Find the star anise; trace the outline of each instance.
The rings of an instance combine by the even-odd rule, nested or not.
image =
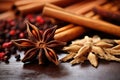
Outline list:
[[[82,63],[86,60],[90,60],[88,61],[95,67],[99,66],[98,65],[98,58],[106,60],[111,61],[111,60],[120,62],[120,58],[114,55],[120,55],[120,40],[104,39],[102,39],[98,36],[94,36],[91,38],[87,36],[86,35],[84,39],[82,39],[76,40],[72,42],[73,43],[68,46],[63,48],[63,50],[67,51],[69,54],[65,56],[65,57],[60,60],[64,62],[65,62],[69,60],[73,60],[69,63],[73,64]]]
[[[63,42],[61,42],[53,39],[55,32],[57,27],[55,26],[51,28],[46,29],[44,32],[41,32],[38,28],[27,21],[27,23],[26,21],[27,27],[28,39],[24,39],[12,40],[12,41],[17,47],[21,48],[25,48],[29,49],[25,52],[25,55],[23,59],[22,58],[22,62],[30,62],[36,59],[39,61],[39,64],[43,64],[45,61],[45,59],[49,60],[51,62],[55,63],[57,65],[59,64],[58,57],[54,50],[53,49],[53,48],[61,46],[63,46],[67,43]]]

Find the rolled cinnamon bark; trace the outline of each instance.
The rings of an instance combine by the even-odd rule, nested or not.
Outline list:
[[[73,24],[69,24],[69,25],[63,27],[56,30],[55,34],[61,33],[62,32],[74,27],[74,25]]]
[[[67,42],[72,40],[78,37],[87,31],[87,29],[82,28],[82,30],[80,25],[79,28],[77,30],[73,28],[76,27],[75,25],[71,24],[68,25],[63,27],[56,30],[55,34],[55,36],[56,34],[55,39],[65,41]],[[69,6],[71,7],[66,7],[65,10],[70,11],[72,10],[75,14],[77,11],[76,9],[76,11],[74,10],[75,6],[79,7],[80,9],[83,9],[81,7],[81,5],[84,9],[86,6],[82,6],[85,4],[82,5],[82,2],[80,6],[76,6],[79,4],[77,2],[76,4]],[[53,8],[60,10],[64,10],[63,9],[54,5],[50,4],[46,4],[45,6]],[[91,17],[92,17],[94,13],[92,11],[85,14],[84,15],[84,16]],[[72,33],[73,31],[75,33]],[[97,4],[92,4],[95,5]],[[92,16],[91,13],[91,12],[92,12]],[[80,12],[80,10],[78,11]],[[96,19],[98,19],[97,17]],[[70,32],[71,30],[72,32]],[[81,10],[82,11],[84,10]]]
[[[67,42],[76,38],[77,37],[78,37],[84,33],[85,31],[86,30],[82,27],[78,26],[74,26],[74,27],[61,32],[57,34],[55,34],[54,39]]]
[[[92,8],[102,4],[106,2],[106,0],[95,0],[90,2],[89,2],[81,6],[81,9],[78,7],[76,14],[82,14],[87,12],[85,11],[88,11],[92,9]],[[85,6],[87,7],[84,7]]]
[[[79,16],[74,14],[72,14],[68,12],[55,9],[46,7],[44,7],[43,11],[43,15],[51,16],[52,17],[65,21],[76,24],[81,25],[83,25],[85,27],[100,31],[111,34],[117,36],[119,36],[120,38],[120,27],[116,25],[111,24],[100,20],[93,20],[93,19],[82,16],[83,15]],[[56,14],[58,15],[53,15]]]
[[[93,8],[93,11],[97,14],[101,16],[115,21],[120,22],[120,13],[116,11],[112,11],[107,9],[103,9],[103,8],[99,6],[100,7],[97,7]]]
[[[38,1],[38,3],[34,3],[30,4],[17,7],[16,13],[20,13],[24,15],[28,13],[39,12],[41,11],[44,5],[44,4],[49,3],[50,3],[61,6],[67,6],[74,3],[80,1],[78,0],[49,0],[45,1],[47,0],[42,0],[42,2]]]
[[[14,10],[18,8],[16,7],[18,7],[30,4],[34,3],[39,0],[34,0],[36,1],[32,0],[20,0],[16,1],[12,6],[13,11]],[[40,0],[40,1],[41,1],[42,0]]]
[[[3,0],[5,1],[0,1],[0,12],[4,12],[10,10],[11,10],[11,6],[13,5],[14,1],[7,1]]]
[[[15,17],[14,12],[12,11],[9,11],[5,12],[1,14],[0,15],[0,20],[3,19],[14,19]]]
[[[64,7],[65,11],[68,11],[72,13],[78,14],[82,14],[92,9],[93,8],[106,2],[106,0],[97,1],[95,0],[83,0],[85,1],[81,1],[72,5],[68,6],[65,8]],[[60,10],[64,9],[63,8],[55,6],[55,5],[48,3],[44,5],[46,6],[44,7],[49,7],[54,8]],[[89,2],[90,1],[92,2]]]

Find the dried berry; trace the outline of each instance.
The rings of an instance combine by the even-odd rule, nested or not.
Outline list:
[[[19,38],[24,38],[24,36],[25,36],[23,32],[22,32],[19,34]]]
[[[36,19],[36,21],[40,23],[40,24],[44,24],[44,20],[41,16],[37,16]]]
[[[12,30],[8,33],[12,36],[14,36],[16,33],[16,31],[14,30]]]

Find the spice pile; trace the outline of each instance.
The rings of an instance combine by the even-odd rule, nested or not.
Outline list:
[[[22,17],[14,19],[0,20],[0,60],[5,61],[5,63],[9,63],[9,60],[12,54],[14,54],[17,61],[21,60],[20,59],[20,54],[19,54],[15,52],[19,49],[17,47],[13,46],[12,42],[10,41],[14,39],[27,38],[26,25],[24,22],[25,19],[26,19],[32,23],[33,24],[34,24],[40,29],[44,31],[46,28],[49,28],[54,25],[52,25],[50,20],[46,18],[46,19],[40,16],[41,15],[36,15],[30,14],[26,16],[25,17],[25,18],[22,18]]]
[[[43,64],[47,62],[52,62],[56,64],[57,65],[59,61],[57,55],[54,50],[57,47],[63,46],[66,44],[60,41],[64,41],[66,42],[73,41],[71,42],[73,43],[66,47],[65,46],[63,50],[68,52],[69,54],[63,58],[62,57],[61,61],[65,62],[69,60],[73,60],[69,63],[73,64],[82,63],[86,60],[90,60],[88,61],[95,67],[99,66],[98,65],[98,59],[104,59],[109,61],[113,60],[114,61],[120,61],[119,54],[120,56],[120,40],[102,39],[98,36],[93,36],[92,38],[87,36],[86,35],[84,39],[82,39],[71,41],[79,37],[84,33],[90,30],[94,30],[98,31],[119,37],[120,37],[120,28],[119,26],[106,21],[102,20],[102,18],[108,18],[111,20],[119,23],[120,20],[118,18],[120,13],[115,11],[119,11],[119,7],[113,2],[111,2],[107,0],[90,0],[92,1],[86,0],[82,1],[76,0],[47,0],[40,2],[42,1],[36,0],[38,1],[16,1],[11,4],[12,8],[7,11],[1,15],[0,14],[0,19],[4,19],[5,18],[7,20],[0,20],[0,60],[4,61],[9,64],[10,55],[14,54],[18,62],[20,59],[20,54],[16,53],[16,50],[23,50],[25,51],[25,55],[23,59],[21,60],[24,62],[32,62],[35,60],[37,60],[39,64]],[[53,27],[53,21],[55,19],[63,20],[57,22],[62,22],[66,21],[63,27],[59,28]],[[38,12],[43,9],[42,16],[48,16],[46,17],[42,17],[39,15],[34,15],[28,14],[30,15],[25,16],[26,14],[36,12]],[[22,17],[18,17],[15,13],[19,14],[19,16],[24,16],[24,18]],[[27,19],[28,21],[25,25],[24,21]],[[60,3],[64,3],[66,5],[64,5]],[[72,23],[73,24],[68,24],[68,23]],[[52,3],[54,4],[49,4]],[[95,7],[98,6],[100,7]],[[63,7],[65,8],[60,8]],[[4,11],[3,9],[2,12]],[[10,18],[12,19],[7,19]]]
[[[117,56],[115,55],[120,55],[120,40],[104,39],[102,39],[98,36],[93,36],[92,38],[87,36],[85,36],[84,39],[80,39],[73,41],[72,42],[69,46],[63,48],[63,50],[68,52],[69,54],[63,58],[62,57],[61,61],[65,62],[69,60],[73,60],[70,62],[73,66],[73,64],[82,63],[86,60],[90,60],[88,61],[95,67],[99,66],[98,65],[98,59],[101,58],[99,59],[104,59],[110,61],[111,61],[111,60],[120,62],[120,58]]]
[[[56,29],[57,29],[57,26],[55,26],[51,28],[44,30],[46,31],[40,30],[35,26],[28,22],[26,22],[27,26],[28,39],[22,39],[12,40],[12,41],[17,47],[26,49],[25,51],[25,55],[23,59],[22,58],[22,62],[33,62],[37,59],[39,62],[39,64],[45,64],[47,59],[48,60],[51,62],[55,63],[57,65],[59,64],[58,57],[54,50],[54,48],[60,47],[59,48],[61,47],[59,46],[63,46],[67,43],[59,41],[55,40],[54,40],[53,36],[54,37]],[[48,61],[47,62],[48,64]]]

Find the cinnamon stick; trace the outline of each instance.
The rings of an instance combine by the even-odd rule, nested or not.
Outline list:
[[[35,12],[40,12],[42,9],[45,3],[50,3],[61,6],[67,6],[74,3],[80,1],[78,0],[49,0],[45,1],[47,0],[42,0],[42,2],[34,3],[22,6],[18,7],[17,6],[17,10],[16,13],[20,13],[24,15],[25,14]],[[63,3],[64,3],[64,4],[63,5]]]
[[[68,25],[63,27],[56,30],[54,38],[57,40],[63,41],[67,41],[66,42],[74,39],[82,34],[86,31],[85,29],[79,26],[80,27],[76,26],[72,25],[74,24],[70,24]],[[63,9],[54,5],[50,4],[46,4],[45,6],[53,8],[60,10],[64,10]],[[75,11],[73,10],[74,8],[74,6],[76,6],[77,3],[77,6],[78,4],[77,2],[75,5],[74,4],[72,8],[72,6],[70,6],[71,9],[68,9],[70,7],[65,8],[66,10],[71,11],[69,10]],[[79,7],[80,7],[81,6],[79,6]],[[71,32],[72,32],[72,33],[71,34]],[[70,37],[70,35],[71,35],[71,36]]]
[[[114,9],[115,11],[115,9],[112,3],[108,2],[110,3],[106,3],[106,4],[101,6],[102,8],[107,9]],[[102,18],[98,15],[95,15],[95,16],[91,18],[94,19]],[[94,11],[90,11],[93,13],[94,13]]]
[[[13,5],[14,2],[12,1],[0,1],[0,12],[4,12],[10,10],[12,5]]]
[[[7,11],[1,14],[0,15],[0,20],[3,19],[14,19],[15,17],[15,16],[13,11]]]
[[[87,6],[84,4],[92,3],[90,2],[94,0],[83,0],[79,2],[66,7],[67,8],[63,8],[66,10],[74,13],[73,11],[78,11],[80,8],[85,7]],[[94,5],[94,4],[93,3],[93,5]]]
[[[16,7],[28,4],[33,3],[37,2],[35,3],[39,2],[37,1],[42,2],[41,0],[28,0],[30,1],[23,0],[19,0],[14,3],[14,4]]]
[[[72,40],[83,34],[83,33],[86,32],[87,29],[84,29],[83,27],[79,26],[79,29],[78,26],[76,26],[72,24],[69,24],[69,25],[63,27],[56,30],[56,32],[55,32],[57,36],[55,36],[55,39],[57,39],[57,40],[68,41]],[[44,6],[51,7],[51,8],[54,8],[59,10],[63,10],[63,9],[54,5],[51,4],[47,4]],[[65,8],[65,10],[71,11],[70,10],[71,10],[75,12],[73,9],[74,9],[74,6],[76,6],[78,3],[75,4],[70,6],[71,9],[69,10],[69,7]],[[85,17],[87,15],[88,17],[91,17],[91,15],[89,15],[90,13],[85,14]],[[76,29],[74,29],[74,27],[77,27],[78,29],[76,30]],[[72,33],[69,31],[76,32],[76,33]],[[64,35],[68,35],[66,37]],[[81,8],[81,6],[78,7]],[[84,7],[86,7],[85,5]],[[73,6],[73,8],[72,7]],[[94,5],[94,4],[93,4]],[[82,5],[83,6],[83,5]],[[82,10],[83,11],[83,10]],[[77,11],[76,11],[77,12]],[[81,28],[82,28],[82,29]],[[66,31],[67,30],[67,31]],[[65,32],[64,31],[65,31]]]
[[[93,8],[93,11],[97,14],[105,18],[110,19],[115,21],[120,22],[120,12],[114,11],[112,11],[108,9],[103,9],[103,8],[99,6],[100,7],[97,7]]]
[[[39,3],[44,2],[49,0],[19,0],[15,2],[14,3],[12,6],[13,11],[14,10],[21,6],[29,5],[30,4]]]
[[[29,4],[38,3],[47,3],[52,2],[57,0],[50,1],[52,0],[28,0],[30,1],[22,0],[18,0],[20,1],[16,1],[14,4],[14,6],[18,7],[21,6]]]
[[[25,5],[31,4],[37,1],[35,0],[36,1],[32,0],[27,1],[29,0],[20,0],[16,1],[12,6],[13,11],[14,10],[18,8],[16,7],[19,7]],[[40,0],[40,1],[41,1],[42,0]]]
[[[56,30],[55,34],[57,34],[67,30],[71,28],[73,28],[74,25],[73,24],[69,24],[69,25],[63,27]]]
[[[78,3],[73,4],[73,5],[69,6],[66,7],[66,8],[64,8],[67,11],[71,12],[71,13],[75,13],[75,14],[82,14],[82,12],[87,12],[91,8],[92,9],[94,7],[98,5],[100,5],[106,2],[105,0],[103,0],[99,2],[99,1],[96,2],[96,1],[91,0],[92,2],[88,2],[88,0],[85,0]],[[63,10],[63,8],[59,7],[49,3],[45,4],[46,7],[51,7],[51,8],[54,8],[59,10]],[[90,16],[94,14],[94,12],[92,11],[92,14],[91,14],[91,12],[88,13],[84,15],[87,16],[88,15],[89,18]],[[91,5],[92,4],[93,6],[89,7],[85,6],[88,5],[89,6],[89,4]],[[88,3],[90,3],[88,4]],[[78,11],[80,11],[78,12]],[[76,8],[77,8],[77,9]],[[76,10],[75,10],[76,9]],[[91,15],[90,14],[91,14]]]
[[[74,26],[74,27],[63,31],[57,34],[55,34],[54,39],[62,41],[67,41],[65,42],[72,40],[81,35],[85,32],[85,29],[82,27],[78,26]]]
[[[83,0],[85,1],[81,1],[72,5],[68,6],[65,8],[64,7],[65,11],[69,11],[69,12],[77,14],[81,14],[88,11],[94,7],[98,5],[100,5],[106,2],[106,0],[97,1],[93,0]],[[57,9],[62,10],[63,8],[55,6],[55,5],[47,3],[47,4],[44,5],[47,7],[49,7]],[[89,2],[90,1],[92,2]],[[92,5],[92,6],[91,7],[91,5]],[[89,7],[88,8],[88,6],[89,6]]]
[[[82,9],[78,8],[78,9],[76,13],[76,14],[80,14],[85,13],[85,12],[90,10],[94,7],[99,6],[97,5],[101,5],[107,1],[105,0],[96,0],[92,1],[83,5],[84,6],[80,8]],[[84,7],[85,6],[87,7]]]
[[[90,11],[84,16],[89,17],[89,15],[93,16],[92,19],[99,19],[100,17],[100,16],[95,14],[93,11],[93,10]],[[111,9],[109,8],[113,9],[111,8],[113,4],[111,3],[107,3],[101,6],[101,7],[105,9]],[[94,7],[93,6],[93,8],[94,8]]]
[[[120,38],[120,27],[106,22],[99,20],[95,20],[88,18],[85,17],[81,15],[82,16],[74,15],[76,14],[72,14],[68,12],[55,9],[46,7],[44,7],[43,14],[44,15],[50,16],[61,20],[76,24],[85,26],[85,27],[100,31],[111,34],[117,36],[119,36]],[[58,15],[53,15],[56,14]]]

